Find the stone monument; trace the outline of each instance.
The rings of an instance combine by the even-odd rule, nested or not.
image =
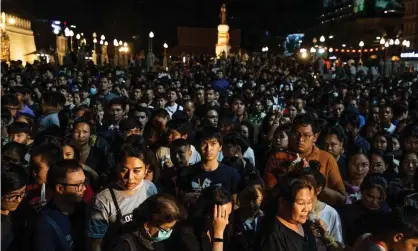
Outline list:
[[[36,51],[35,42],[33,32],[31,29],[31,21],[12,15],[2,12],[1,17],[1,60],[7,61],[14,60],[21,60],[24,64],[27,62],[32,63],[37,58],[36,54],[31,54]]]
[[[226,22],[227,17],[227,13],[226,6],[224,3],[221,8],[219,16],[220,16],[221,22],[217,29],[218,29],[218,41],[216,45],[216,55],[219,59],[222,54],[225,54],[225,57],[228,57],[229,52],[231,47],[230,48],[229,41],[230,37],[229,32],[229,27]]]

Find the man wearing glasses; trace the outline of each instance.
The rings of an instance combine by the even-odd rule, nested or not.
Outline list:
[[[47,183],[53,194],[51,200],[41,212],[40,218],[35,227],[35,245],[34,250],[76,250],[76,247],[82,247],[83,243],[75,243],[74,240],[79,240],[78,235],[82,235],[79,237],[82,241],[83,230],[77,228],[77,233],[71,233],[73,221],[70,221],[70,215],[74,215],[75,211],[75,205],[81,201],[86,190],[86,179],[81,165],[75,160],[64,160],[55,166],[51,167],[48,172]],[[76,237],[74,234],[78,234]]]
[[[289,139],[291,140],[289,145],[291,150],[298,154],[300,159],[305,162],[304,167],[308,166],[309,161],[314,160],[319,161],[320,165],[319,171],[323,174],[326,180],[326,186],[319,196],[321,200],[326,202],[331,205],[343,205],[345,201],[345,187],[336,161],[334,157],[325,151],[321,150],[315,145],[320,133],[320,129],[315,120],[309,115],[303,115],[296,117],[293,123]],[[277,172],[277,168],[281,168],[280,162],[273,155],[267,163],[264,177],[268,177],[276,180],[278,178],[273,174]]]

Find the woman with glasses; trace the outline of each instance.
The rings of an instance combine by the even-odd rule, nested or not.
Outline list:
[[[15,219],[9,214],[16,210],[26,194],[26,186],[28,182],[28,176],[26,171],[19,165],[3,162],[1,162],[1,173],[1,250],[21,250],[21,246],[22,242],[18,240],[19,234],[15,231],[16,229],[14,224]]]
[[[368,222],[376,213],[383,212],[389,212],[391,211],[386,202],[387,181],[382,174],[370,174],[364,178],[360,186],[360,200],[349,205],[346,205],[340,209],[340,213],[343,229],[345,244],[352,246],[356,239],[363,234],[371,231],[370,227],[374,226]]]
[[[166,194],[158,194],[150,197],[133,212],[133,222],[125,227],[124,232],[110,249],[116,251],[145,251],[150,250],[163,251],[169,249],[169,239],[177,222],[183,219],[184,215],[183,209],[181,207],[174,197]]]

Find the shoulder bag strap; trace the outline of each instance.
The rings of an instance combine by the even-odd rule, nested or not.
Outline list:
[[[72,250],[70,246],[68,244],[61,229],[57,224],[49,215],[45,215],[45,218],[48,223],[49,224],[53,227],[59,238],[63,248],[64,248],[64,251],[70,251]]]
[[[114,204],[116,208],[116,213],[117,219],[120,223],[122,220],[122,213],[117,201],[114,191],[112,188],[109,188],[110,193]]]

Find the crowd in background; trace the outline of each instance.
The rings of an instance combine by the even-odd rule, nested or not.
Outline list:
[[[1,64],[1,250],[75,250],[163,250],[201,251],[346,250],[373,251],[377,250],[414,251],[418,245],[418,82],[415,72],[384,77],[380,75],[378,67],[349,64],[334,65],[324,70],[324,64],[300,64],[292,58],[256,57],[248,61],[236,56],[214,61],[202,55],[192,57],[186,62],[172,62],[168,71],[157,67],[150,72],[133,60],[128,68],[105,65],[56,66],[38,62],[24,65],[19,61]]]

